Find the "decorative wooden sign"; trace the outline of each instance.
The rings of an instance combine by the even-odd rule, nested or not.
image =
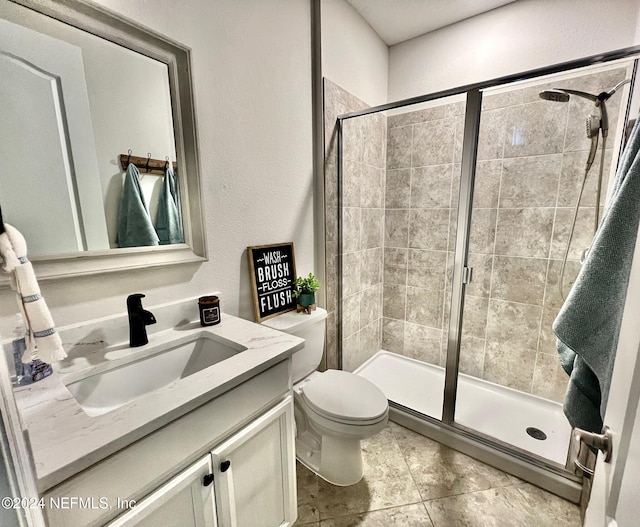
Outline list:
[[[283,313],[296,309],[297,302],[293,295],[296,274],[293,242],[261,246],[247,247],[251,279],[256,323]]]

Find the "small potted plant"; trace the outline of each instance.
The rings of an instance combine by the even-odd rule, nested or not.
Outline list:
[[[309,273],[308,277],[298,277],[295,282],[295,286],[293,294],[300,306],[304,308],[307,308],[315,303],[315,293],[318,289],[320,285],[319,281],[315,277],[313,273]]]

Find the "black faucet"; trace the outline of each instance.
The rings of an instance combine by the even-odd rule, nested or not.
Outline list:
[[[152,313],[142,308],[141,299],[146,296],[143,294],[133,294],[127,297],[127,306],[129,323],[130,347],[137,347],[142,346],[148,343],[148,339],[146,330],[146,326],[152,324],[156,324],[156,319]]]

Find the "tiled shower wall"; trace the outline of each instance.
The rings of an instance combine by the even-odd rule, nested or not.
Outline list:
[[[590,142],[585,133],[585,118],[594,105],[573,97],[568,105],[541,100],[537,94],[547,85],[518,89],[484,97],[481,121],[469,251],[469,266],[473,268],[473,280],[466,289],[460,361],[461,372],[547,398],[562,400],[568,378],[559,365],[551,325],[562,303],[557,288],[558,275]],[[383,348],[430,363],[444,365],[446,351],[458,185],[464,104],[453,103],[388,118],[388,136],[385,229]],[[578,273],[580,252],[588,246],[594,231],[596,162],[587,184],[565,275],[565,294]],[[613,86],[626,76],[623,68],[557,83],[561,86],[597,93]],[[609,105],[611,120],[616,122],[620,106],[620,96],[614,97]],[[607,150],[604,186],[605,190],[613,151]],[[611,121],[609,137],[613,140],[617,126]]]
[[[433,364],[443,364],[447,335],[451,281],[447,268],[454,247],[461,150],[461,141],[464,123],[464,103],[450,103],[435,107],[388,117],[387,172],[385,200],[385,224],[383,348],[398,353]]]
[[[492,94],[484,93],[468,261],[473,270],[473,280],[466,290],[460,365],[461,372],[558,401],[563,398],[567,377],[559,366],[551,324],[562,304],[557,289],[558,273],[589,147],[584,122],[593,105],[588,101],[572,97],[568,105],[541,100],[537,94],[549,84]],[[465,102],[448,102],[442,105],[389,116],[365,116],[344,122],[342,361],[345,370],[354,369],[381,348],[434,364],[444,365],[447,340]],[[325,171],[328,335],[326,367],[338,366],[337,325],[337,140],[334,121],[338,115],[367,107],[362,101],[325,79]],[[579,269],[579,256],[592,237],[598,155],[587,184],[565,275],[565,295]],[[626,77],[623,68],[572,79],[553,84],[599,94]],[[610,128],[604,186],[606,190],[621,97],[618,93],[609,101]]]
[[[343,239],[343,267],[342,368],[351,371],[380,349],[382,340],[382,306],[384,194],[386,139],[386,118],[381,114],[345,121],[343,133],[343,180],[342,203]],[[337,356],[337,322],[336,318],[338,273],[337,265],[338,245],[337,223],[338,219],[337,172],[337,135],[335,124],[338,115],[366,108],[366,104],[325,78],[324,84],[326,240],[326,276],[328,323],[326,362],[328,368],[336,368],[339,363]]]

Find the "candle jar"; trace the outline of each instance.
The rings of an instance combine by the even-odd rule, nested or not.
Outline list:
[[[201,326],[211,326],[219,323],[221,319],[220,314],[219,297],[215,296],[204,296],[199,298],[198,303],[199,307],[200,321]]]

